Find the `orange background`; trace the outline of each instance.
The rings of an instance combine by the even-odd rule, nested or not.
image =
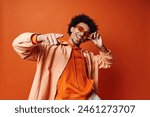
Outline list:
[[[148,45],[150,42],[150,4],[149,0],[73,0],[7,0],[1,0],[0,3],[0,99],[27,99],[31,86],[36,68],[36,62],[34,62],[23,60],[15,53],[12,47],[12,41],[20,34],[24,32],[37,32],[41,33],[56,32],[65,34],[65,38],[68,39],[67,31],[67,27],[70,20],[73,16],[81,13],[85,13],[95,19],[96,22],[99,26],[99,31],[103,39],[103,41],[108,48],[112,50],[114,57],[114,62],[113,66],[109,69],[105,70],[100,70],[100,90],[99,94],[102,99],[150,99],[150,53]],[[96,53],[98,52],[97,48],[89,42],[81,46]]]

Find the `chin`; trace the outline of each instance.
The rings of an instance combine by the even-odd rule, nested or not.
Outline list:
[[[83,42],[76,41],[75,44],[78,45],[79,45]]]
[[[73,44],[75,45],[79,45],[81,43],[72,39]]]

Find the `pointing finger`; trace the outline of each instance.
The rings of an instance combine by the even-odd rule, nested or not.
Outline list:
[[[65,35],[61,34],[55,33],[55,36],[57,39],[63,37]]]

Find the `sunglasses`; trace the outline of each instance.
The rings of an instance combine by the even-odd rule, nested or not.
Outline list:
[[[77,25],[76,27],[78,30],[80,32],[84,34],[84,37],[88,37],[90,35],[88,31],[87,33],[82,26]]]

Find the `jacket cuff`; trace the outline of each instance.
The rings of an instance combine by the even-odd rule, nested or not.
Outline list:
[[[112,51],[108,49],[108,52],[103,52],[99,51],[100,54],[103,55],[109,55],[111,52]]]

